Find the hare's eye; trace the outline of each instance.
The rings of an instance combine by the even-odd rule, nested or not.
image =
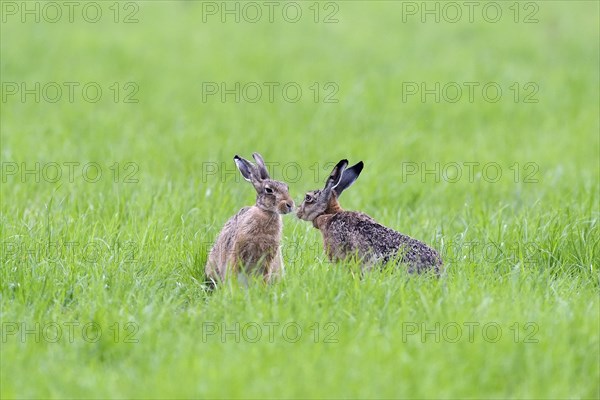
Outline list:
[[[272,194],[273,192],[273,190],[269,187],[265,187],[265,192],[268,194]]]
[[[311,196],[307,194],[305,197],[305,201],[308,202],[312,202],[312,200],[313,200]]]

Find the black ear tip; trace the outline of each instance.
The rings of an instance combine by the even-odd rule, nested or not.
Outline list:
[[[240,160],[240,157],[236,154],[233,159],[237,161],[238,160]]]
[[[337,163],[336,167],[339,167],[348,165],[348,161],[347,159],[343,159],[341,160]]]

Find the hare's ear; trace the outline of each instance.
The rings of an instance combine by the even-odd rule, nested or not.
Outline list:
[[[326,182],[324,189],[326,191],[334,189],[339,183],[342,178],[344,169],[348,166],[348,160],[342,159],[336,164]]]
[[[361,160],[360,162],[351,167],[346,169],[343,171],[341,179],[338,184],[334,187],[334,191],[338,199],[342,192],[353,184],[359,176],[365,164]]]
[[[256,171],[255,173],[256,167],[252,163],[245,159],[235,155],[234,160],[238,168],[245,180],[254,183],[260,178],[256,176]]]
[[[259,153],[255,152],[254,154],[253,152],[253,157],[255,160],[257,164],[258,168],[257,168],[259,173],[262,180],[269,179],[271,179],[270,178],[269,174],[262,157]]]

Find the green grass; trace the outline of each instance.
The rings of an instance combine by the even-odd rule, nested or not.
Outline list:
[[[110,1],[101,3],[104,19],[92,25],[75,13],[75,22],[39,23],[9,15],[1,26],[2,138],[0,310],[2,323],[0,394],[2,398],[186,398],[190,397],[299,398],[596,398],[600,397],[599,290],[599,31],[597,2],[538,2],[537,24],[514,23],[510,2],[500,2],[505,18],[489,24],[476,12],[474,23],[420,22],[418,15],[402,22],[402,2],[338,2],[337,24],[312,23],[311,2],[301,2],[304,18],[294,25],[276,16],[274,23],[221,23],[217,15],[203,22],[202,2],[141,1],[134,24],[114,23]],[[262,153],[277,179],[288,179],[291,194],[299,203],[305,191],[321,187],[332,162],[344,158],[367,165],[358,182],[340,199],[344,208],[365,211],[382,223],[434,245],[444,257],[447,273],[439,279],[385,270],[360,278],[355,266],[327,263],[318,230],[291,215],[284,217],[285,280],[271,286],[252,284],[247,290],[233,284],[208,295],[201,289],[207,251],[224,222],[240,208],[253,203],[255,191],[235,172],[233,154],[249,157],[254,150]],[[202,99],[203,83],[296,82],[304,91],[298,103],[264,97],[256,103]],[[457,103],[402,96],[409,82],[442,83],[495,82],[504,90],[500,102],[488,103],[476,89],[473,103],[464,95]],[[98,103],[85,102],[78,91],[72,104],[65,95],[57,104],[7,95],[8,83],[95,82],[104,90]],[[327,81],[337,84],[336,103],[323,103]],[[136,103],[123,103],[127,82],[137,83]],[[523,103],[528,81],[537,84],[536,103]],[[437,162],[449,176],[421,175],[422,166],[432,170]],[[19,173],[40,163],[40,179]],[[82,168],[93,161],[103,170],[96,183],[94,170]],[[310,87],[317,81],[322,92],[316,104]],[[54,163],[60,164],[63,176],[54,183]],[[119,102],[113,100],[112,83],[120,84]],[[463,167],[461,177],[453,175],[452,162]],[[520,92],[517,103],[510,87],[517,81]],[[476,162],[471,180],[466,165]],[[68,162],[77,162],[70,180]],[[503,172],[496,183],[494,165]],[[63,335],[54,344],[58,325]]]

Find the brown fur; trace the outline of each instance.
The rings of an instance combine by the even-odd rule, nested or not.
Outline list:
[[[345,211],[341,208],[338,201],[339,195],[357,179],[362,169],[362,162],[345,171],[347,160],[342,160],[336,166],[328,179],[324,189],[308,192],[297,213],[299,218],[312,222],[314,227],[321,231],[327,256],[333,262],[340,261],[356,256],[363,265],[363,269],[370,269],[375,263],[386,263],[392,260],[407,264],[409,272],[422,272],[431,270],[439,274],[442,268],[442,260],[436,251],[422,242],[388,228],[378,223],[368,215],[359,212]],[[344,176],[347,170],[349,175]]]
[[[339,204],[334,193],[330,199],[327,203],[327,207],[324,212],[313,220],[313,226],[318,229],[324,226],[334,213],[335,214],[344,211]]]
[[[224,281],[232,274],[236,275],[242,272],[248,274],[261,276],[268,282],[272,282],[283,274],[283,264],[280,247],[280,243],[282,232],[282,214],[291,212],[294,204],[289,194],[287,185],[282,182],[271,180],[268,176],[260,155],[254,154],[258,167],[252,165],[249,161],[239,158],[235,161],[246,179],[252,182],[257,192],[257,200],[254,206],[242,208],[239,212],[226,222],[209,254],[205,270],[207,277],[213,284]],[[267,194],[266,189],[272,191]]]

